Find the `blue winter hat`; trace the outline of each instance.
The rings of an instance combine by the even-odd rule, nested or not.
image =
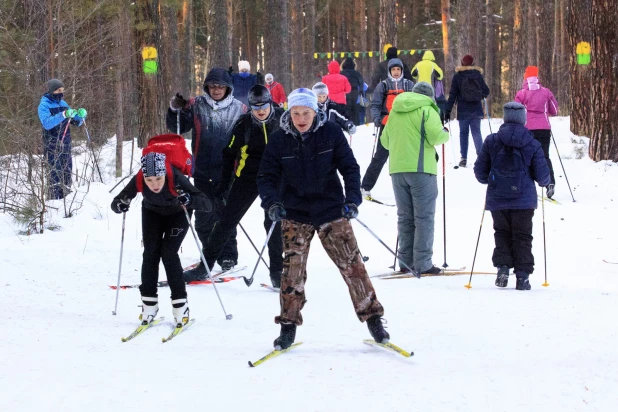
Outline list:
[[[317,96],[312,90],[305,88],[300,88],[291,92],[288,98],[288,106],[290,109],[295,106],[305,106],[310,108],[317,112],[318,110]]]
[[[517,102],[508,102],[503,106],[504,114],[504,123],[518,123],[522,125],[526,125],[526,110],[525,106]]]

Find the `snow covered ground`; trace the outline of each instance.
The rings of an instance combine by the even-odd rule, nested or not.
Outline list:
[[[18,235],[19,228],[7,215],[0,215],[0,328],[3,332],[0,342],[0,411],[122,411],[126,410],[309,411],[614,411],[618,404],[618,337],[615,319],[618,309],[618,265],[603,264],[603,259],[618,261],[618,184],[618,165],[604,162],[594,163],[587,157],[586,140],[569,133],[568,118],[554,118],[552,124],[576,202],[572,201],[554,146],[550,147],[557,178],[556,198],[561,204],[545,204],[548,288],[542,287],[544,276],[542,216],[540,204],[534,219],[534,251],[536,267],[530,292],[515,291],[513,277],[507,290],[494,287],[494,276],[474,275],[471,290],[464,288],[469,276],[373,281],[385,310],[392,342],[416,353],[411,359],[361,343],[371,335],[356,318],[345,285],[318,241],[314,241],[309,260],[305,322],[296,335],[302,346],[254,369],[247,366],[271,350],[280,328],[272,322],[279,309],[278,295],[258,286],[269,279],[267,271],[260,265],[252,288],[239,281],[217,285],[226,308],[235,318],[226,321],[211,285],[189,288],[191,314],[198,322],[173,342],[162,344],[160,339],[171,331],[171,321],[155,327],[133,341],[122,343],[120,337],[128,335],[138,323],[139,290],[121,290],[117,316],[112,316],[116,293],[107,286],[117,282],[122,217],[110,211],[114,146],[112,139],[101,162],[108,184],[93,184],[80,211],[72,218],[50,217],[61,229],[27,237]],[[471,167],[455,170],[451,146],[446,144],[447,262],[450,267],[472,266],[486,188],[475,181]],[[139,203],[136,199],[127,215],[122,283],[140,283],[141,241]],[[396,209],[364,202],[358,217],[394,249],[396,237]],[[357,223],[353,225],[370,275],[382,274],[394,262],[391,254]],[[493,235],[491,214],[485,214],[475,269],[494,272],[491,262]],[[360,127],[352,146],[364,175],[373,146],[372,126]],[[257,245],[263,243],[262,211],[256,201],[242,223]],[[443,265],[442,179],[439,175],[434,264]],[[395,203],[386,165],[372,194],[384,202]],[[257,255],[241,232],[238,236],[241,264],[253,268]],[[198,254],[192,235],[186,237],[180,257],[185,264],[196,262]],[[160,289],[161,314],[172,319],[167,289]],[[457,121],[451,123],[455,150],[459,150]],[[483,135],[490,133],[487,120],[482,121]],[[502,121],[492,122],[494,132]],[[125,149],[128,166],[129,143]]]

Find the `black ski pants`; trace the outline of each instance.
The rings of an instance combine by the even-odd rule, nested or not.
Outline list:
[[[532,219],[534,215],[534,209],[526,209],[520,210],[509,209],[505,210],[491,211],[493,221],[495,244],[492,260],[495,267],[506,266],[513,268],[516,274],[531,274],[534,269],[534,257],[532,253],[532,230],[533,226]]]
[[[374,155],[370,163],[362,180],[361,187],[363,189],[369,191],[374,187],[378,179],[382,169],[387,160],[389,156],[389,151],[383,147],[380,141],[380,137],[384,126],[381,126],[378,131],[377,140],[376,150]]]
[[[170,215],[163,215],[142,207],[142,229],[144,248],[141,275],[142,284],[139,289],[143,297],[157,297],[157,284],[159,277],[159,265],[162,260],[171,292],[171,300],[187,298],[186,287],[183,278],[183,270],[178,252],[187,232],[188,224],[184,211]]]
[[[255,179],[243,178],[238,178],[234,181],[227,200],[226,206],[222,212],[220,221],[215,226],[211,234],[206,248],[204,253],[208,264],[211,268],[215,261],[222,253],[224,246],[230,237],[236,233],[236,227],[258,196],[257,183]],[[283,271],[283,249],[281,233],[281,223],[278,221],[268,242],[268,246],[270,262],[270,273]],[[265,210],[264,226],[267,233],[273,223]],[[263,242],[254,242],[256,246],[263,245]]]
[[[549,156],[549,150],[551,139],[551,130],[547,129],[541,129],[537,130],[530,130],[535,139],[539,141],[543,150],[544,154],[550,173],[550,178],[551,184],[555,184],[554,172],[553,168],[552,163]]]
[[[208,242],[216,223],[220,220],[224,205],[220,202],[213,202],[213,208],[212,212],[207,212],[195,211],[195,229],[201,242],[204,255],[208,246]],[[217,261],[220,265],[223,260],[231,260],[236,264],[238,260],[238,254],[236,236],[236,226],[234,226],[230,236],[222,249]],[[195,179],[194,184],[196,188],[208,196],[209,198],[214,199],[214,189],[215,185],[211,182],[197,179]]]

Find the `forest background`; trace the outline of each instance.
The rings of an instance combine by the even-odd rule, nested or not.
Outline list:
[[[500,117],[502,104],[512,99],[521,85],[526,65],[539,66],[541,83],[552,90],[558,99],[561,115],[570,115],[572,133],[590,137],[589,154],[591,159],[618,161],[618,24],[618,2],[598,0],[193,0],[0,0],[0,151],[3,169],[11,168],[16,155],[28,163],[27,193],[39,193],[35,179],[40,178],[41,126],[36,113],[47,79],[60,78],[66,86],[65,98],[71,106],[88,108],[88,134],[75,130],[73,140],[87,139],[94,150],[114,135],[118,135],[117,177],[122,170],[121,141],[134,139],[141,148],[150,137],[165,131],[165,115],[170,99],[177,91],[187,96],[200,94],[205,73],[214,66],[237,68],[238,60],[249,60],[253,72],[272,73],[288,93],[298,87],[310,87],[327,72],[327,62],[353,56],[367,84],[377,64],[384,59],[384,45],[397,45],[401,58],[410,68],[421,59],[424,50],[432,50],[445,73],[445,91],[463,54],[473,54],[492,92],[488,100],[492,116]],[[6,191],[6,181],[0,200],[5,212],[11,195]],[[589,44],[587,61],[577,54],[583,41]]]

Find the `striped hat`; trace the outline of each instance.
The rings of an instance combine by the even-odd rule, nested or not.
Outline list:
[[[151,152],[141,157],[141,165],[142,171],[145,177],[154,176],[166,176],[166,155],[162,153]]]

